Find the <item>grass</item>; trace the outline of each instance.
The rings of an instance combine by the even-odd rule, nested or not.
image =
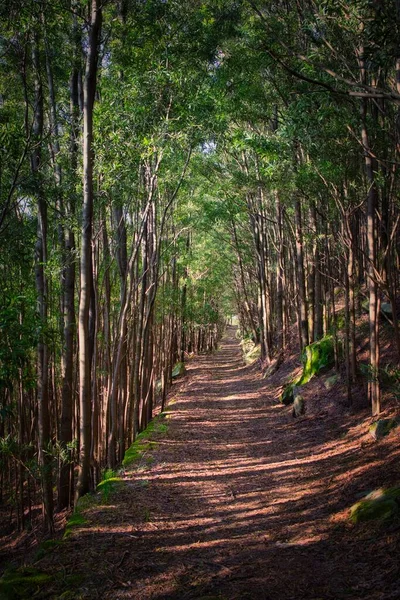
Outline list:
[[[63,539],[66,539],[72,535],[74,529],[83,526],[87,524],[87,520],[85,518],[82,513],[82,508],[78,505],[68,521],[66,527],[64,534]]]
[[[97,491],[101,492],[102,498],[103,503],[107,504],[109,500],[111,493],[117,490],[119,486],[123,484],[123,480],[119,476],[117,472],[111,469],[108,469],[104,472],[103,479],[97,486]]]
[[[15,600],[31,598],[38,595],[41,591],[43,587],[47,585],[53,581],[53,577],[47,573],[45,573],[33,567],[23,567],[15,569],[8,569],[4,574],[0,580],[0,600]]]
[[[152,434],[162,434],[166,433],[168,429],[168,425],[165,421],[167,416],[165,413],[162,413],[151,421],[145,430],[138,434],[133,444],[126,450],[122,465],[126,468],[140,462],[146,453],[157,446],[157,442],[149,439]],[[146,461],[149,463],[150,456]]]

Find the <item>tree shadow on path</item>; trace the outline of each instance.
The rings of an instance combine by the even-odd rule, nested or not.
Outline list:
[[[216,354],[198,357],[189,363],[186,388],[178,394],[172,408],[168,434],[158,435],[158,445],[144,463],[126,474],[126,484],[112,499],[110,505],[97,507],[88,516],[88,524],[73,536],[63,554],[64,569],[84,572],[85,582],[79,592],[82,598],[153,600],[213,599],[334,600],[347,599],[388,600],[400,598],[399,569],[399,524],[354,528],[344,516],[348,508],[370,485],[385,484],[385,474],[398,468],[399,452],[395,444],[362,446],[364,438],[353,415],[341,421],[307,418],[293,421],[288,409],[274,403],[275,392],[254,368],[244,367],[238,343],[231,328]],[[84,569],[77,562],[76,553],[84,558]],[[61,561],[61,554],[54,554],[53,564]]]

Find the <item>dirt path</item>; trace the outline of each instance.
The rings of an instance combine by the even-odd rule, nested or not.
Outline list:
[[[217,354],[198,358],[190,363],[187,383],[176,398],[168,432],[162,436],[152,454],[153,463],[128,473],[128,485],[107,505],[91,514],[89,526],[83,528],[68,541],[69,550],[52,555],[53,567],[63,563],[66,572],[83,573],[85,581],[76,597],[112,600],[129,598],[136,600],[214,598],[225,600],[243,599],[308,600],[350,599],[387,600],[400,598],[399,575],[399,527],[354,528],[346,519],[347,510],[358,494],[382,476],[380,456],[388,459],[388,447],[369,444],[350,420],[337,422],[319,417],[294,420],[287,410],[273,402],[274,389],[252,368],[243,367],[238,344],[230,329]],[[399,454],[395,452],[390,460],[398,462]]]

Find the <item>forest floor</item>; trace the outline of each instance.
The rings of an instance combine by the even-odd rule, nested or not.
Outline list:
[[[396,431],[377,444],[368,433],[368,411],[329,410],[333,397],[325,406],[323,396],[314,385],[314,409],[294,420],[290,408],[276,402],[284,369],[265,381],[255,366],[245,367],[233,327],[229,329],[218,351],[212,355],[196,357],[188,362],[188,371],[170,407],[167,431],[156,433],[151,437],[155,442],[135,465],[125,470],[123,484],[104,502],[91,505],[66,539],[36,563],[36,568],[53,575],[60,572],[68,591],[62,595],[51,584],[34,597],[43,598],[123,600],[255,599],[260,600],[395,600],[400,598],[400,522],[373,522],[355,525],[348,518],[350,506],[364,494],[380,486],[391,486],[399,483],[399,435]]]

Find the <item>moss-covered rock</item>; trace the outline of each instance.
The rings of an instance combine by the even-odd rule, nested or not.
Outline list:
[[[294,400],[294,394],[293,394],[295,386],[295,383],[289,383],[283,390],[279,397],[279,400],[283,405],[287,406],[291,404],[293,404]]]
[[[373,520],[387,520],[396,517],[400,514],[400,487],[394,487],[387,489],[381,488],[370,493],[361,500],[352,506],[350,510],[350,519],[355,523],[363,522]]]
[[[386,436],[394,429],[398,426],[399,422],[398,416],[394,418],[386,419],[380,419],[371,424],[369,428],[369,432],[372,437],[376,440],[381,439]]]
[[[325,336],[325,337],[311,344],[304,349],[302,358],[303,364],[303,372],[299,381],[297,381],[297,385],[302,385],[306,383],[322,369],[332,367],[334,363],[334,342],[332,336]]]
[[[183,362],[177,362],[172,371],[172,378],[176,378],[185,374],[186,371],[185,366]]]

